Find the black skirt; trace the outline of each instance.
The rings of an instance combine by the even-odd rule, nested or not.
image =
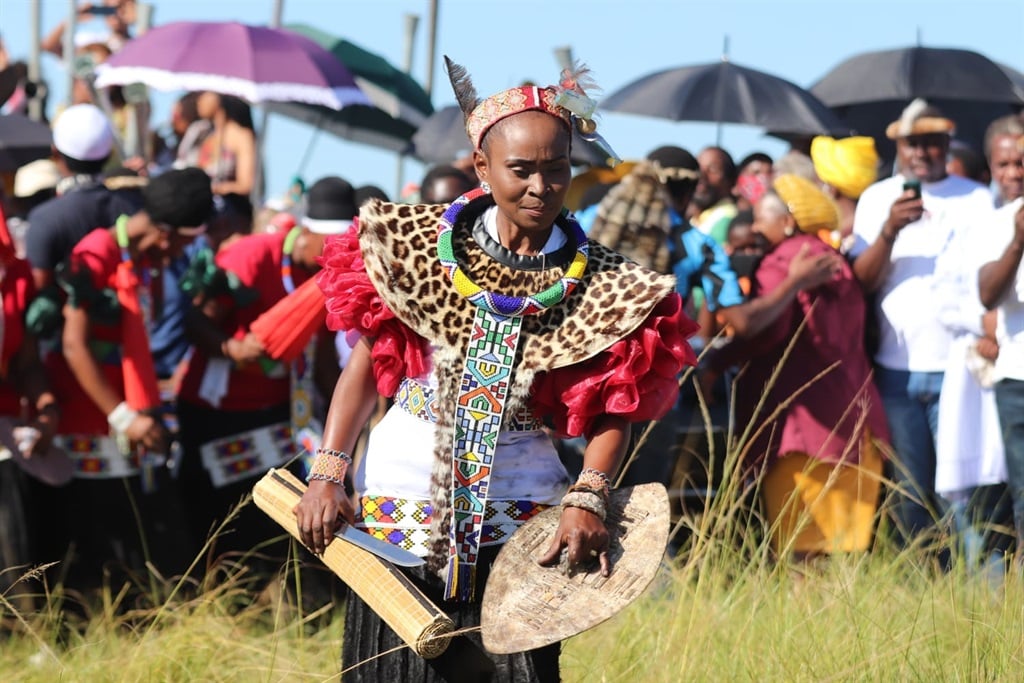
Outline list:
[[[559,666],[560,644],[555,644],[536,650],[509,655],[493,655],[484,650],[479,630],[455,637],[441,656],[428,660],[420,657],[357,596],[348,589],[342,657],[343,681],[347,683],[361,682],[400,681],[404,683],[509,683],[556,682],[560,680]],[[444,582],[424,567],[403,570],[423,593],[453,620],[456,630],[480,627],[481,602],[463,603],[443,600]],[[482,597],[486,580],[499,547],[482,548],[477,569],[478,599]]]

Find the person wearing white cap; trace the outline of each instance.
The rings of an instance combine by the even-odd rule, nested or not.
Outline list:
[[[58,197],[35,208],[27,217],[32,229],[26,234],[26,255],[32,266],[36,286],[42,293],[53,281],[53,271],[68,255],[77,242],[98,226],[111,226],[121,214],[132,215],[141,208],[142,200],[138,191],[126,190],[111,191],[103,185],[101,173],[113,150],[114,136],[110,123],[100,109],[89,104],[71,106],[59,116],[53,125],[53,158],[62,177],[56,188]]]
[[[318,334],[311,364],[305,355],[291,365],[271,359],[250,327],[255,320],[310,279],[321,269],[318,261],[326,236],[346,231],[358,211],[352,184],[333,176],[319,180],[309,189],[307,209],[299,224],[287,231],[246,235],[221,248],[215,258],[216,266],[238,282],[246,292],[205,291],[200,294],[200,306],[190,311],[185,324],[195,347],[179,392],[177,409],[183,455],[179,479],[190,502],[186,515],[189,527],[196,541],[204,540],[215,520],[222,521],[261,474],[290,460],[294,451],[288,440],[275,437],[291,426],[298,383],[296,366],[315,367],[313,393],[318,391],[329,397],[338,375],[338,362],[331,334]],[[217,540],[217,555],[227,551],[247,552],[270,537],[279,536],[275,522],[251,506],[241,512],[232,534]],[[242,469],[235,465],[243,460],[252,464]],[[284,548],[263,549],[271,555]]]

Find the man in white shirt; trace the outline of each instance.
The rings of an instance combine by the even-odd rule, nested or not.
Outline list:
[[[992,259],[979,270],[978,285],[981,302],[988,309],[998,311],[996,334],[999,345],[999,354],[995,362],[995,396],[1003,438],[1007,472],[1007,485],[1012,498],[1018,557],[1024,550],[1024,279],[1020,271],[1021,259],[1024,252],[1024,198],[1019,198],[996,211],[987,241]],[[1017,143],[1024,146],[1024,137]]]
[[[946,173],[946,159],[954,123],[921,100],[915,100],[887,130],[887,137],[896,141],[900,173],[870,186],[861,197],[854,217],[853,270],[866,292],[875,294],[875,317],[879,327],[875,377],[887,415],[896,457],[890,474],[897,485],[893,500],[897,531],[904,541],[934,526],[942,505],[935,495],[935,448],[938,425],[938,401],[953,334],[940,320],[939,286],[942,280],[941,257],[963,238],[963,232],[992,213],[992,197],[983,185]]]

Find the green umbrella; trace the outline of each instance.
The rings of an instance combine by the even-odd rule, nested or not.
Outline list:
[[[357,84],[375,106],[353,105],[337,111],[325,107],[291,103],[268,103],[269,110],[304,122],[342,138],[399,152],[407,150],[412,136],[419,126],[433,111],[429,96],[413,78],[381,57],[350,42],[303,24],[294,24],[285,28],[313,40],[333,54],[351,71]]]

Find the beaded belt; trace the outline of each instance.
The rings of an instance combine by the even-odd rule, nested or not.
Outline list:
[[[414,379],[408,378],[403,378],[394,397],[395,404],[410,415],[427,422],[436,423],[438,410],[436,392],[433,388]],[[520,413],[505,415],[503,430],[508,431],[520,432],[525,431],[535,431],[541,429],[542,425],[525,407]]]
[[[138,453],[133,453],[127,456],[121,453],[114,438],[107,436],[76,434],[57,436],[56,441],[67,453],[73,463],[74,468],[73,477],[81,479],[108,479],[134,476],[140,474],[140,465]]]
[[[432,509],[428,501],[413,500],[382,496],[361,496],[360,501],[360,510],[357,516],[356,527],[363,529],[375,537],[416,553],[426,553],[429,549],[430,528]],[[497,501],[487,500],[480,545],[493,545],[505,542],[509,536],[523,524],[548,506],[528,501]]]
[[[219,488],[235,482],[257,476],[288,461],[295,455],[296,449],[292,437],[292,431],[290,423],[278,423],[207,442],[200,447],[202,462],[209,474],[214,487]]]

